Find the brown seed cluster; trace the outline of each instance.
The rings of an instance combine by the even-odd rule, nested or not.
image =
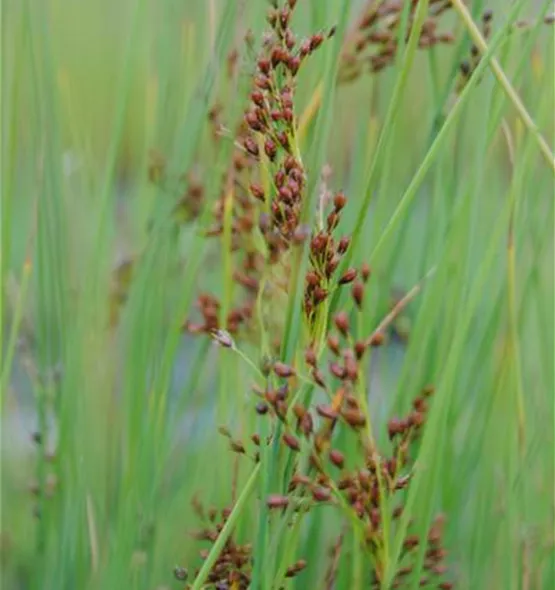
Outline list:
[[[315,322],[319,306],[324,302],[335,287],[351,284],[360,274],[365,281],[369,275],[369,271],[366,267],[360,271],[353,267],[347,269],[338,277],[337,271],[342,259],[350,246],[350,236],[344,236],[338,239],[334,237],[335,231],[339,224],[342,212],[347,202],[347,198],[342,192],[338,192],[333,198],[333,208],[327,215],[325,226],[312,233],[310,243],[310,262],[309,269],[305,277],[304,303],[303,303],[305,315],[311,324]],[[353,297],[359,309],[364,295],[364,289],[362,281],[357,281],[353,287]]]
[[[245,590],[251,587],[252,567],[253,563],[252,548],[251,543],[243,544],[236,543],[234,534],[230,535],[209,574],[206,583],[215,590]],[[208,542],[211,546],[215,543],[224,527],[232,511],[233,505],[220,510],[213,507],[207,510],[196,496],[191,502],[196,515],[202,524],[202,528],[192,533],[193,538],[201,542]],[[288,567],[285,574],[286,578],[292,578],[298,575],[306,566],[306,560],[299,559]],[[181,567],[176,567],[174,571],[175,578],[183,581],[189,577],[188,571]],[[210,552],[208,547],[199,552],[201,559],[205,560]],[[198,568],[192,577],[194,579],[198,573]],[[190,584],[185,587],[190,589]],[[280,507],[286,507],[286,503]]]
[[[220,302],[213,295],[203,294],[197,299],[203,322],[187,324],[190,331],[209,333],[226,349],[235,345],[232,336],[254,314],[254,302],[264,295],[262,273],[273,270],[272,287],[277,286],[275,268],[287,273],[289,249],[308,240],[309,264],[304,283],[303,312],[311,328],[304,353],[304,363],[297,357],[291,364],[265,356],[259,364],[261,384],[253,385],[258,420],[270,422],[265,440],[256,432],[239,439],[223,426],[219,432],[228,439],[230,451],[256,463],[264,459],[259,446],[275,444],[289,477],[260,501],[277,516],[288,510],[308,512],[317,505],[335,506],[339,501],[352,512],[351,517],[364,532],[364,542],[376,561],[374,587],[379,587],[384,568],[380,561],[385,540],[383,521],[386,509],[395,527],[403,509],[403,500],[414,470],[414,447],[425,425],[433,388],[423,389],[406,417],[391,419],[387,425],[388,452],[379,450],[370,428],[363,377],[367,349],[383,344],[383,330],[369,336],[358,334],[356,316],[364,307],[371,270],[367,264],[338,270],[350,244],[350,237],[336,235],[347,199],[341,191],[333,194],[322,222],[312,232],[300,223],[305,194],[306,174],[296,142],[296,122],[294,100],[296,77],[306,58],[322,44],[326,36],[318,33],[298,43],[289,25],[296,2],[290,0],[281,7],[272,7],[268,19],[271,28],[258,58],[249,105],[236,138],[237,149],[232,166],[224,181],[224,191],[214,210],[214,224],[208,235],[221,236],[231,218],[232,248],[243,265],[235,265],[234,280],[243,288],[248,302],[231,311],[222,326]],[[401,588],[413,568],[418,546],[426,545],[426,581],[448,590],[453,584],[443,578],[446,552],[441,543],[442,519],[437,519],[425,540],[408,534],[394,585]],[[209,574],[208,583],[217,588],[247,588],[251,584],[252,546],[237,544],[231,535]],[[227,509],[219,515],[213,508],[207,515],[197,504],[197,512],[206,524],[195,536],[200,540],[215,543],[231,511]],[[362,29],[366,31],[388,29],[394,35],[400,13],[399,2],[380,2],[381,12]],[[352,305],[329,316],[326,299],[337,288],[349,289]],[[331,589],[337,570],[343,535],[339,536],[330,555],[327,583]],[[297,576],[307,565],[303,559],[286,568],[285,577]],[[345,437],[358,443],[348,454],[340,447]],[[305,395],[306,382],[314,384],[319,400]],[[437,17],[449,2],[432,2]],[[435,29],[429,26],[423,40],[435,39]]]
[[[349,36],[343,52],[339,80],[344,83],[355,79],[365,72],[375,73],[381,71],[394,63],[397,55],[399,30],[401,23],[404,2],[397,0],[368,0],[354,30]],[[425,20],[418,44],[419,48],[426,49],[439,45],[453,43],[454,37],[452,33],[438,31],[439,18],[452,7],[450,0],[430,0],[427,19]],[[406,38],[410,37],[418,1],[411,2]]]

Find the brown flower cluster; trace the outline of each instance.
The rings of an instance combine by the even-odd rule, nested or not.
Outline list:
[[[251,543],[243,544],[236,543],[233,533],[227,540],[208,576],[207,583],[215,590],[246,590],[251,587],[252,567],[252,547]],[[232,507],[227,507],[221,510],[212,507],[207,511],[198,498],[194,498],[192,504],[196,514],[204,527],[192,533],[193,538],[200,542],[207,542],[211,545],[215,542],[226,523],[232,511]],[[306,560],[299,559],[290,565],[285,572],[285,578],[293,578],[301,572],[306,566]],[[178,580],[183,581],[187,579],[189,575],[185,568],[177,567],[174,571],[174,575]],[[199,551],[201,559],[207,559],[210,549],[206,548]],[[195,576],[199,573],[197,569]]]
[[[399,30],[401,23],[404,4],[401,0],[368,0],[355,28],[348,38],[343,53],[339,80],[344,83],[355,79],[365,72],[376,73],[393,64],[397,55]],[[440,17],[451,8],[451,0],[430,0],[429,7],[429,12],[421,33],[418,46],[422,49],[427,49],[441,44],[451,44],[454,40],[453,33],[437,31]],[[418,1],[414,0],[411,3],[406,38],[410,36]]]

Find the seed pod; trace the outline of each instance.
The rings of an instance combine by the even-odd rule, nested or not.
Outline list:
[[[329,453],[329,458],[333,465],[334,464],[337,468],[342,468],[344,464],[344,457],[342,453],[338,450],[336,449],[331,449]]]
[[[358,271],[354,268],[350,268],[345,271],[341,277],[338,282],[341,285],[347,284],[353,281],[356,277],[358,273]]]
[[[370,346],[374,347],[378,347],[382,345],[384,343],[385,337],[383,332],[376,332],[376,333],[372,335],[369,341]]]
[[[265,102],[263,93],[258,90],[256,90],[251,93],[251,99],[254,104],[260,107],[264,107]]]
[[[318,304],[325,300],[328,294],[328,292],[324,289],[319,286],[315,288],[313,296],[314,303],[317,305]]]
[[[285,122],[289,124],[291,124],[293,121],[294,116],[293,113],[292,109],[288,108],[285,108],[282,112],[282,117]]]
[[[289,150],[290,147],[289,140],[287,133],[285,131],[281,131],[276,134],[276,137],[281,145],[284,149]]]
[[[317,384],[324,389],[326,389],[326,386],[324,378],[322,373],[318,369],[314,368],[311,373],[312,377],[316,384]]]
[[[419,544],[419,539],[417,535],[410,535],[405,538],[405,539],[403,543],[403,547],[408,550],[409,550],[415,547]]]
[[[341,192],[338,192],[334,197],[333,201],[335,210],[337,211],[341,211],[344,207],[346,204],[347,200],[345,195]]]
[[[357,281],[353,284],[352,291],[352,296],[355,303],[359,310],[361,309],[364,296],[364,285],[361,281]]]
[[[257,116],[254,112],[250,111],[245,114],[244,119],[249,128],[255,131],[261,131],[263,127]]]
[[[240,441],[235,441],[231,440],[230,442],[230,446],[232,451],[240,454],[244,454],[245,453],[245,449],[243,445]]]
[[[442,582],[438,585],[438,589],[441,590],[451,590],[454,588],[454,584],[451,582]]]
[[[312,36],[310,40],[310,49],[311,51],[315,51],[322,43],[324,39],[323,35],[320,33],[319,33],[312,35]]]
[[[305,415],[307,411],[305,407],[298,403],[293,406],[293,411],[297,419],[301,420]]]
[[[305,560],[298,560],[295,564],[289,567],[286,571],[285,577],[290,578],[295,576],[302,571],[306,567],[307,563]]]
[[[312,495],[314,499],[318,502],[325,502],[330,500],[331,494],[330,490],[327,488],[321,487],[317,487],[312,490]]]
[[[250,191],[254,198],[255,198],[263,202],[264,202],[265,198],[264,192],[263,188],[259,185],[254,183],[250,185]]]
[[[291,450],[295,451],[299,451],[300,450],[300,446],[299,442],[297,438],[291,434],[285,432],[282,438],[283,441]]]
[[[371,270],[369,265],[367,263],[363,263],[361,267],[361,275],[364,282],[367,282],[371,274]]]
[[[358,366],[356,362],[351,353],[351,355],[346,356],[345,361],[345,372],[348,379],[354,383],[358,380]]]
[[[316,367],[317,361],[316,353],[312,347],[310,347],[306,349],[305,354],[305,361],[308,365],[312,367]]]
[[[262,74],[266,75],[270,73],[271,65],[270,60],[269,60],[265,58],[260,58],[257,63],[258,67]]]
[[[328,279],[331,278],[331,277],[339,265],[340,260],[338,256],[333,256],[333,252],[332,254],[330,250],[331,256],[331,258],[326,265],[326,275]]]
[[[246,137],[248,138],[245,138],[243,144],[247,152],[253,156],[257,157],[259,154],[259,150],[258,146],[254,140],[250,137]]]
[[[294,77],[298,72],[300,67],[301,62],[301,58],[298,56],[291,56],[288,61],[287,64],[289,70]]]
[[[296,374],[294,369],[288,365],[278,361],[274,363],[273,369],[275,374],[280,377],[284,378],[288,378],[293,376]]]
[[[256,412],[260,415],[264,415],[268,412],[268,408],[269,409],[267,404],[263,402],[259,402],[256,406]]]
[[[270,90],[271,88],[271,84],[270,80],[267,76],[261,75],[255,77],[254,84],[259,88],[263,90]]]
[[[339,216],[336,211],[333,211],[328,215],[327,220],[327,232],[331,232],[336,228],[339,223]]]
[[[416,411],[410,414],[409,419],[409,423],[411,426],[418,427],[422,426],[425,420],[424,414]]]
[[[338,412],[328,405],[320,404],[316,406],[316,411],[321,417],[326,418],[331,420],[335,420],[338,416]]]
[[[330,334],[327,339],[327,345],[329,349],[333,354],[338,355],[340,351],[339,346],[339,340],[337,336],[333,334]]]
[[[311,49],[311,45],[310,40],[305,40],[301,45],[299,50],[299,54],[301,59],[305,57],[310,53]]]
[[[357,360],[361,360],[364,354],[366,349],[366,345],[365,342],[361,341],[357,341],[354,348],[355,352],[355,357],[356,355]]]
[[[346,312],[342,311],[335,315],[334,320],[335,325],[342,335],[346,337],[348,335],[350,326],[349,318]]]
[[[279,495],[271,495],[266,502],[269,509],[283,508],[287,507],[289,503],[289,499],[287,496]]]
[[[366,424],[366,418],[364,414],[360,411],[355,409],[346,409],[342,411],[342,416],[345,421],[352,427],[357,428],[363,428]]]
[[[312,434],[313,430],[313,421],[312,416],[310,412],[306,412],[306,413],[301,420],[300,429],[304,435],[307,438]]]
[[[329,366],[329,369],[332,374],[333,375],[338,379],[344,379],[346,375],[345,369],[335,362],[331,362]]]
[[[348,236],[343,236],[340,240],[338,244],[337,249],[338,254],[343,255],[347,250],[350,244],[351,238]]]
[[[269,138],[265,139],[264,148],[266,154],[268,158],[272,161],[274,160],[277,152],[277,149],[275,143]]]
[[[254,445],[258,446],[260,445],[260,438],[259,434],[255,433],[251,435],[251,439]]]

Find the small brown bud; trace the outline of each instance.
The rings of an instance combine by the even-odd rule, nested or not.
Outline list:
[[[300,67],[301,61],[300,57],[298,56],[291,56],[288,61],[287,64],[289,70],[294,77],[298,72]]]
[[[259,155],[259,150],[258,146],[254,140],[250,137],[246,137],[248,138],[245,138],[243,144],[247,152],[252,155],[256,157]]]
[[[377,347],[381,346],[384,342],[385,341],[385,337],[383,332],[376,332],[376,333],[372,335],[369,341],[369,344],[373,347]]]
[[[266,75],[269,74],[270,68],[271,70],[271,65],[270,60],[269,60],[265,58],[260,58],[258,61],[258,67],[261,72],[261,73]]]
[[[292,109],[288,108],[285,108],[282,113],[282,117],[284,121],[290,124],[293,122],[294,115]]]
[[[254,198],[263,202],[264,202],[265,198],[264,192],[263,188],[259,185],[254,183],[250,185],[250,191]]]
[[[391,418],[388,423],[388,434],[391,441],[396,435],[401,434],[404,430],[403,426],[402,421],[396,418]]]
[[[329,364],[329,369],[332,374],[333,375],[338,379],[344,379],[346,375],[345,369],[338,364],[338,363],[333,362]]]
[[[317,385],[318,385],[324,389],[326,388],[326,386],[324,378],[322,373],[318,369],[314,368],[311,374],[313,379]]]
[[[340,240],[337,247],[337,252],[342,255],[346,252],[350,244],[351,239],[349,236],[345,236],[340,239]]]
[[[305,352],[305,362],[309,365],[313,367],[316,367],[317,361],[316,353],[312,347],[309,347]]]
[[[270,90],[271,88],[271,84],[270,80],[267,76],[261,75],[256,76],[256,77],[254,81],[255,86],[256,86],[261,89],[266,90]]]
[[[299,420],[303,418],[305,415],[307,411],[305,407],[300,404],[295,404],[293,407],[293,411],[295,415]]]
[[[351,427],[358,428],[364,427],[366,424],[366,417],[361,411],[353,409],[347,409],[342,412],[342,416],[344,419]]]
[[[490,9],[488,9],[484,11],[482,17],[483,22],[486,23],[492,20],[493,16],[493,11]]]
[[[338,282],[341,285],[347,284],[353,281],[356,277],[358,273],[356,269],[354,268],[348,268],[343,274],[340,278]]]
[[[335,325],[342,335],[346,337],[348,335],[350,326],[349,318],[346,312],[342,311],[335,315],[334,320]]]
[[[295,375],[295,370],[290,366],[278,361],[274,363],[273,370],[276,375],[283,378],[287,378],[291,377]]]
[[[419,544],[419,539],[417,535],[410,535],[405,538],[405,539],[403,544],[404,548],[409,550],[415,547]]]
[[[245,121],[250,128],[254,131],[261,131],[263,127],[257,116],[254,112],[251,111],[246,113],[244,117]]]
[[[314,499],[318,502],[325,502],[330,500],[331,494],[330,490],[327,488],[321,487],[317,487],[312,490],[312,495]]]
[[[254,90],[251,95],[251,99],[253,103],[260,107],[264,107],[265,102],[263,93],[258,90]]]
[[[438,585],[438,589],[441,590],[451,590],[454,588],[454,584],[451,582],[450,582],[444,581],[446,582],[442,582]]]
[[[344,207],[346,204],[347,200],[344,194],[340,192],[334,196],[334,197],[333,201],[335,210],[337,211],[341,211]]]
[[[287,507],[289,503],[289,499],[287,496],[279,495],[271,495],[266,502],[269,509],[283,508]]]
[[[285,433],[282,438],[283,442],[292,450],[294,451],[298,451],[300,450],[300,446],[299,442],[297,438],[291,434],[287,433]]]
[[[363,263],[361,267],[361,275],[364,282],[367,282],[371,274],[371,270],[369,265],[367,263]]]
[[[269,159],[273,161],[275,158],[277,151],[276,145],[275,144],[271,139],[267,138],[265,141],[264,145],[264,149],[266,154]]]
[[[320,404],[316,406],[316,412],[322,417],[327,419],[334,420],[338,418],[338,412],[328,405]]]
[[[358,281],[353,284],[352,291],[352,296],[355,303],[359,310],[361,309],[364,296],[364,283]]]
[[[318,304],[325,300],[328,294],[328,292],[324,289],[318,286],[317,286],[314,291],[313,297],[315,305],[316,304]]]
[[[319,33],[312,35],[312,36],[310,40],[310,50],[313,51],[317,49],[322,43],[324,39],[323,35],[320,33]]]
[[[327,345],[331,352],[335,354],[335,355],[339,355],[340,350],[339,347],[339,341],[338,337],[332,334],[330,334],[327,339]]]
[[[342,453],[338,450],[336,449],[331,449],[329,453],[329,458],[333,465],[334,464],[337,468],[342,468],[344,464],[344,457]]]
[[[244,454],[245,453],[245,449],[243,445],[240,441],[235,441],[231,440],[230,442],[230,446],[232,451],[240,454]]]
[[[268,408],[267,404],[263,402],[259,402],[256,406],[256,412],[260,415],[264,415],[268,412]]]
[[[251,439],[254,445],[258,446],[260,445],[260,435],[256,433],[255,433],[251,435]]]
[[[421,427],[424,422],[425,418],[423,414],[419,412],[416,411],[411,413],[409,417],[409,421],[410,425],[417,427]]]

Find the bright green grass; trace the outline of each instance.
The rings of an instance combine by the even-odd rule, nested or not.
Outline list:
[[[200,339],[183,338],[181,327],[200,288],[211,289],[230,305],[232,260],[227,248],[216,248],[191,225],[177,232],[168,217],[174,197],[150,185],[146,174],[149,149],[166,154],[173,174],[199,166],[210,202],[199,223],[208,220],[232,146],[214,151],[204,122],[212,100],[224,94],[226,112],[232,119],[240,114],[254,56],[241,46],[237,87],[224,80],[225,58],[235,40],[234,22],[251,27],[256,37],[263,31],[266,3],[229,0],[94,2],[11,0],[3,4],[2,101],[2,488],[1,558],[4,589],[178,589],[172,570],[177,563],[195,570],[201,546],[188,535],[199,526],[190,505],[193,494],[220,508],[230,503],[236,459],[216,429],[221,423],[244,435],[265,427],[254,414],[250,387],[257,374],[235,354]],[[414,517],[412,530],[425,532],[434,513],[446,512],[449,565],[460,588],[545,589],[555,587],[553,414],[554,175],[539,142],[540,133],[552,147],[554,123],[553,30],[542,24],[506,35],[510,21],[545,14],[527,2],[498,2],[488,58],[494,56],[535,124],[531,133],[485,59],[456,107],[444,110],[459,60],[472,43],[455,12],[447,20],[458,34],[455,46],[424,55],[409,38],[395,68],[340,88],[333,84],[343,30],[350,25],[349,2],[301,0],[296,25],[301,34],[338,24],[338,32],[301,75],[298,115],[321,84],[323,100],[300,145],[310,176],[306,220],[318,195],[320,170],[326,162],[333,166],[332,186],[350,196],[340,233],[353,233],[352,262],[371,261],[374,271],[366,311],[357,320],[364,333],[370,333],[387,312],[391,289],[408,290],[435,269],[402,319],[411,329],[406,351],[390,347],[368,362],[380,376],[369,383],[374,435],[386,447],[385,421],[394,413],[405,411],[420,387],[433,382],[438,391],[422,443],[403,527]],[[270,446],[256,471],[246,459],[238,462],[235,522],[239,540],[254,543],[256,587],[270,588],[285,566],[301,557],[308,560],[308,569],[286,588],[322,588],[328,550],[346,522],[330,509],[315,509],[297,529],[284,528],[276,516],[266,521],[261,498],[283,483]],[[113,267],[129,256],[138,261],[117,332],[106,329]],[[348,525],[336,588],[368,588],[367,560]],[[301,275],[293,273],[284,318],[283,358],[292,362],[299,350]],[[33,496],[26,490],[33,481],[43,490],[54,474],[59,482],[54,497]],[[393,574],[402,534],[390,538],[386,576]],[[36,427],[51,433],[47,446],[32,448],[29,435]],[[246,355],[258,363],[259,348],[240,344]],[[55,445],[56,461],[49,463],[43,454]],[[300,249],[294,268],[304,269],[305,257]],[[471,12],[478,16],[485,3],[475,0]]]

